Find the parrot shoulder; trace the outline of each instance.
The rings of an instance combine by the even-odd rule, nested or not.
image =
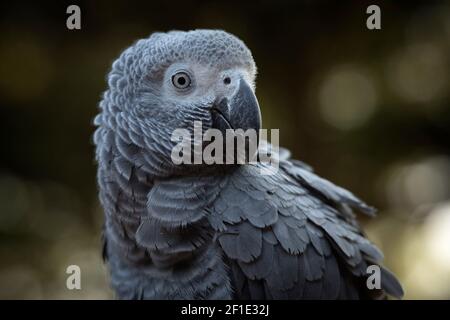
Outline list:
[[[231,271],[236,298],[313,299],[359,298],[371,295],[383,296],[385,292],[391,295],[400,297],[403,293],[396,279],[383,268],[382,273],[387,275],[384,279],[382,291],[370,292],[364,287],[368,265],[382,261],[382,253],[363,236],[355,223],[349,223],[347,218],[342,217],[330,200],[341,196],[352,205],[356,205],[356,197],[339,189],[320,195],[323,186],[331,188],[327,183],[307,175],[301,181],[292,173],[286,172],[283,168],[274,174],[260,174],[266,164],[241,166],[227,178],[227,182],[209,208],[208,218],[211,225],[216,231],[216,237]],[[314,181],[316,189],[304,184]],[[312,171],[301,169],[308,172],[313,175]]]

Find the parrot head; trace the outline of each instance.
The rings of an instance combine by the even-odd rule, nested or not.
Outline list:
[[[217,129],[224,134],[227,129],[254,129],[257,133],[261,126],[261,116],[259,106],[254,92],[255,86],[256,67],[251,52],[241,40],[226,32],[218,30],[196,30],[187,32],[173,31],[166,33],[154,33],[149,38],[140,40],[124,51],[114,63],[108,77],[108,88],[100,105],[104,118],[114,118],[114,121],[102,121],[110,123],[120,128],[111,128],[120,131],[121,122],[125,121],[135,134],[141,134],[147,137],[152,148],[160,153],[158,158],[167,160],[175,143],[171,139],[171,133],[177,129],[186,129],[192,132],[194,121],[201,121],[203,131],[210,129]],[[119,113],[122,121],[117,121]]]

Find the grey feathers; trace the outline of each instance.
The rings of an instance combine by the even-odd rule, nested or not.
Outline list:
[[[370,291],[365,285],[368,265],[381,263],[382,253],[365,238],[353,214],[353,210],[373,215],[374,210],[351,193],[314,174],[309,166],[299,161],[289,159],[290,151],[281,148],[279,156],[274,154],[281,168],[274,175],[260,175],[260,169],[267,165],[262,163],[236,166],[174,164],[170,156],[176,142],[171,139],[172,131],[181,128],[191,132],[192,121],[199,120],[208,128],[213,124],[211,110],[218,99],[239,91],[224,85],[223,76],[227,75],[246,90],[248,96],[254,95],[255,65],[250,51],[241,40],[223,31],[215,30],[198,30],[187,32],[158,33],[138,41],[123,52],[114,63],[108,77],[108,87],[100,104],[100,112],[93,122],[97,128],[94,137],[98,167],[97,177],[100,201],[105,213],[103,254],[111,274],[111,284],[120,299],[337,299],[380,298],[387,294],[399,298],[403,294],[400,284],[390,272],[382,267],[381,290]],[[191,92],[180,92],[171,87],[172,75],[180,70],[192,74]],[[272,149],[271,145],[261,140],[260,148]],[[240,113],[237,118],[245,122]],[[259,108],[255,99],[250,100]]]
[[[267,298],[312,299],[360,298],[371,296],[369,290],[363,287],[367,277],[367,265],[374,263],[379,263],[382,257],[379,251],[363,237],[360,231],[355,225],[355,221],[347,222],[348,217],[342,218],[333,205],[322,201],[309,189],[314,187],[307,183],[312,179],[324,181],[308,170],[308,179],[292,180],[289,172],[281,171],[275,176],[260,176],[255,166],[243,166],[234,172],[227,186],[222,190],[213,206],[226,209],[212,211],[209,219],[216,221],[214,225],[219,225],[216,220],[221,220],[225,226],[217,229],[219,242],[225,253],[236,265],[232,270],[244,275],[234,277],[246,283],[239,286],[248,286],[247,298],[254,298],[263,296]],[[384,291],[397,297],[402,295],[397,281],[392,277],[385,276],[382,282]],[[332,201],[340,201],[337,195],[348,196],[347,192],[329,183],[322,182],[322,189],[318,189],[316,184],[314,190],[326,191],[328,196],[334,195]],[[265,207],[260,203],[267,203],[274,208],[279,208],[270,220],[266,218]],[[351,195],[351,202],[357,207],[368,208],[361,202]],[[288,164],[291,171],[294,164]],[[252,285],[257,280],[258,286]],[[245,200],[245,205],[239,202]]]

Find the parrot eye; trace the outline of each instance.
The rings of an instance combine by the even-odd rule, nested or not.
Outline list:
[[[188,88],[191,84],[191,79],[188,73],[181,71],[182,72],[178,72],[172,76],[172,83],[176,88],[180,89],[184,89]]]

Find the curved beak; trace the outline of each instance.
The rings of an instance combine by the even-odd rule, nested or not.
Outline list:
[[[245,131],[252,128],[258,134],[261,127],[261,115],[259,105],[256,97],[252,90],[245,80],[240,79],[238,90],[235,93],[230,99],[224,98],[214,105],[210,112],[212,112],[213,128],[218,129],[224,133],[226,129],[241,129]]]
[[[227,164],[238,163],[242,164],[254,159],[257,152],[259,141],[259,131],[261,127],[261,115],[259,105],[255,95],[246,81],[241,78],[238,88],[230,99],[224,98],[214,105],[211,109],[213,123],[212,124],[213,128],[218,129],[227,137],[224,141],[224,157]],[[226,130],[230,128],[233,132],[233,137],[230,141]],[[244,142],[244,148],[240,148],[238,140]]]

